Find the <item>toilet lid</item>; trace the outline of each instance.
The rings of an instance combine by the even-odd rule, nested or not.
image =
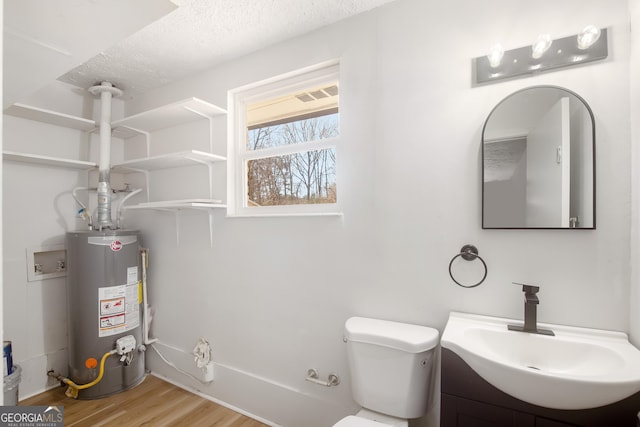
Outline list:
[[[347,416],[334,425],[333,427],[390,427],[390,425],[367,419],[359,417],[353,416]]]

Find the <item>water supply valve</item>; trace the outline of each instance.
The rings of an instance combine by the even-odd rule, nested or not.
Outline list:
[[[134,335],[130,335],[119,338],[116,342],[116,348],[117,354],[121,356],[119,361],[124,362],[128,357],[132,356],[131,353],[135,350],[136,346],[136,341]]]

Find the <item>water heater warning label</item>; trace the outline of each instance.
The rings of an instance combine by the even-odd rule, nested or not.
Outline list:
[[[99,288],[98,296],[99,330],[99,337],[103,337],[122,333],[134,329],[140,325],[140,318],[138,296],[138,283],[131,284]]]
[[[123,297],[112,299],[108,299],[100,300],[100,316],[112,315],[120,313],[124,314],[125,308],[125,298]]]

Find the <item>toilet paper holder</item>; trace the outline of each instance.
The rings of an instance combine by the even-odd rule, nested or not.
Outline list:
[[[335,374],[331,372],[328,376],[328,380],[326,381],[319,379],[319,374],[316,369],[310,368],[307,372],[306,380],[316,384],[328,387],[340,385],[340,378]]]

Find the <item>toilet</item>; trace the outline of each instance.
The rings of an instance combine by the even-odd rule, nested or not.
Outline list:
[[[439,338],[439,332],[433,328],[390,321],[351,316],[345,323],[344,340],[347,346],[348,364],[350,372],[353,398],[363,409],[355,415],[347,416],[336,423],[333,427],[408,427],[408,419],[421,417],[426,414],[430,402],[434,379],[435,353]]]

